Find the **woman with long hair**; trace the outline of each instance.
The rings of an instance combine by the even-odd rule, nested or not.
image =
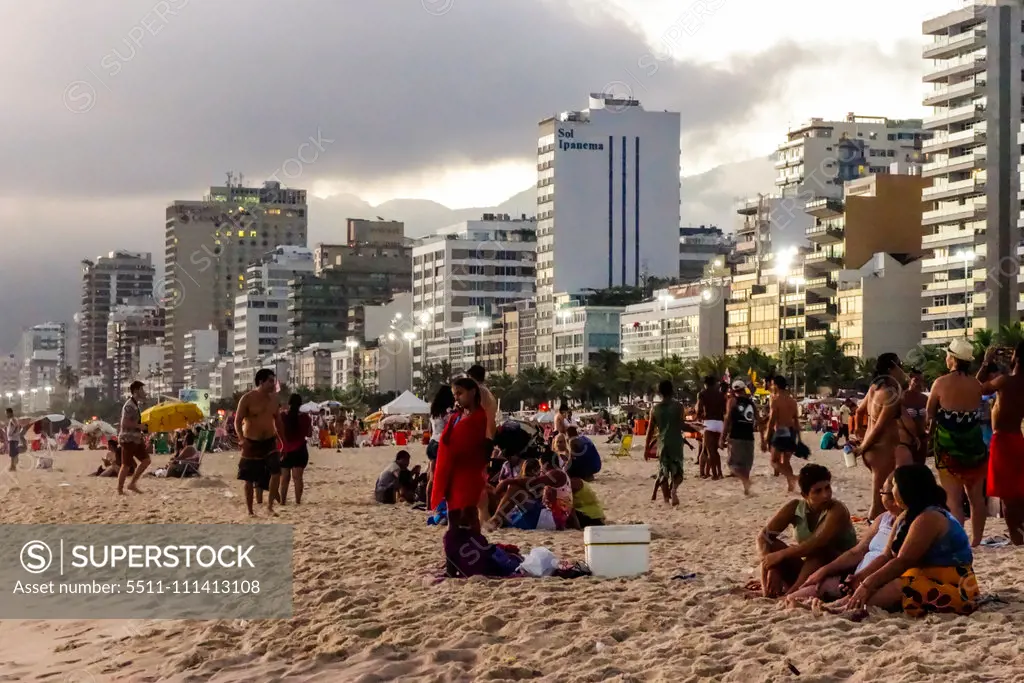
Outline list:
[[[987,513],[984,491],[984,481],[988,471],[988,450],[984,441],[980,412],[983,394],[981,382],[969,372],[974,352],[973,346],[967,339],[962,338],[952,341],[947,350],[946,362],[949,373],[934,381],[927,403],[927,417],[931,439],[931,445],[940,482],[946,492],[950,510],[960,524],[964,522],[963,492],[965,488],[970,505],[973,547],[979,545],[983,537]]]
[[[440,437],[430,499],[430,509],[436,510],[442,501],[446,502],[450,528],[467,527],[476,533],[480,533],[481,523],[478,512],[478,505],[486,485],[486,472],[490,456],[487,437],[487,416],[481,404],[481,396],[478,384],[467,376],[453,381],[451,389],[456,402],[455,410],[448,419]]]
[[[281,442],[282,461],[279,489],[281,506],[285,504],[290,481],[294,479],[296,504],[301,504],[304,487],[303,473],[309,462],[308,441],[312,428],[311,418],[300,410],[303,400],[301,395],[294,393],[289,398],[287,412],[277,414],[279,438]]]
[[[900,608],[910,616],[923,616],[930,613],[953,613],[967,615],[975,611],[980,590],[973,569],[973,554],[966,532],[947,507],[945,490],[936,481],[930,469],[921,463],[897,467],[893,476],[893,494],[900,509],[904,511],[895,524],[888,549],[878,561],[878,568],[863,580],[843,607],[857,610],[869,605],[892,609]]]
[[[426,451],[428,460],[426,496],[429,502],[431,496],[434,471],[442,433],[449,417],[455,406],[455,399],[451,387],[443,384],[436,393],[430,406],[429,422],[431,435]]]

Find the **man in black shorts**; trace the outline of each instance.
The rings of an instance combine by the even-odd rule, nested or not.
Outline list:
[[[254,516],[253,500],[255,492],[257,503],[262,503],[262,491],[268,491],[268,512],[274,516],[273,504],[279,496],[279,480],[281,468],[277,429],[278,404],[275,373],[269,369],[261,369],[255,375],[255,389],[248,392],[240,399],[234,421],[236,432],[240,435],[241,455],[239,461],[237,479],[245,482],[244,489],[249,516]]]

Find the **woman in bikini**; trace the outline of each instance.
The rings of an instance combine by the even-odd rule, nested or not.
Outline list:
[[[913,421],[914,430],[913,434],[917,440],[918,446],[914,453],[914,462],[923,463],[927,460],[928,446],[926,426],[927,408],[928,397],[924,394],[925,382],[922,373],[917,368],[911,368],[907,373],[909,380],[908,389],[904,393],[902,401],[908,419]]]
[[[988,452],[984,442],[980,417],[982,398],[982,384],[969,372],[973,357],[973,345],[966,339],[956,339],[949,346],[947,353],[947,367],[950,372],[934,381],[927,405],[927,416],[931,438],[931,447],[942,486],[946,492],[949,509],[960,524],[964,522],[963,492],[966,488],[971,513],[972,531],[972,545],[977,546],[983,538],[987,509],[984,494],[984,481],[987,474]]]

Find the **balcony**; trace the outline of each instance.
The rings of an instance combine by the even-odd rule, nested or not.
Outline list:
[[[977,104],[974,103],[942,111],[930,117],[926,117],[923,122],[923,128],[927,130],[931,130],[945,127],[951,125],[971,121],[976,119],[980,120],[986,109],[985,104]]]
[[[958,34],[949,36],[937,36],[934,41],[924,46],[922,53],[924,59],[942,59],[956,56],[959,52],[976,50],[984,47],[987,33],[985,29],[978,28],[968,30]]]
[[[983,51],[974,53],[946,60],[924,75],[924,82],[941,82],[952,77],[963,77],[985,71],[987,67],[987,53]]]
[[[924,164],[922,170],[922,177],[933,177],[951,173],[968,171],[984,167],[987,156],[987,152],[984,148],[962,155],[939,160]]]
[[[924,188],[922,196],[925,201],[947,199],[953,197],[958,197],[964,195],[985,193],[987,182],[987,176],[982,173],[972,178],[966,180],[942,184],[936,184],[930,187]]]
[[[827,224],[821,224],[819,225],[814,225],[806,229],[806,234],[809,240],[821,244],[829,244],[839,242],[844,239],[844,228]]]
[[[969,307],[965,309],[965,304],[957,304],[938,306],[922,307],[922,321],[930,321],[950,319],[962,320],[965,315],[965,311],[970,310]]]
[[[959,245],[968,245],[974,243],[975,233],[974,229],[956,229],[954,230],[946,230],[933,234],[924,235],[922,239],[922,245],[924,249],[931,249]]]
[[[835,319],[837,312],[837,307],[835,303],[822,302],[817,303],[808,304],[805,309],[806,314],[809,318],[813,318],[819,321],[831,322]]]
[[[756,252],[757,242],[752,239],[743,241],[737,242],[735,248],[736,252],[741,254],[746,253],[751,253]]]
[[[843,215],[844,211],[844,203],[842,200],[830,198],[822,198],[807,202],[805,212],[818,218],[831,218]]]
[[[923,287],[922,292],[922,297],[929,298],[937,295],[948,294],[961,294],[965,292],[973,291],[973,279],[964,280],[960,279],[958,280],[942,281],[926,283]]]
[[[838,270],[842,267],[842,258],[830,255],[824,251],[818,251],[806,255],[804,259],[804,264],[806,269],[813,272],[828,272]]]
[[[805,287],[807,292],[818,296],[827,297],[835,295],[837,288],[837,284],[835,280],[827,276],[819,276],[821,277],[810,278],[805,281]]]
[[[947,206],[931,211],[927,211],[922,214],[922,225],[926,226],[947,223],[951,223],[980,218],[984,216],[987,211],[987,197],[978,197],[970,202],[960,205]]]
[[[923,99],[923,104],[927,106],[936,106],[961,98],[977,94],[981,94],[981,89],[986,85],[986,81],[982,78],[977,78],[954,84],[942,86],[928,92]]]
[[[831,328],[825,327],[820,328],[813,328],[805,330],[805,338],[810,340],[814,340],[823,339],[827,335]]]
[[[737,273],[749,273],[755,271],[757,265],[755,260],[750,260],[748,261],[742,262],[736,265],[735,269]]]
[[[965,331],[963,328],[954,328],[956,329],[938,330],[934,330],[922,332],[922,345],[936,345],[943,344],[957,338],[963,338]],[[971,334],[971,329],[967,328],[968,336]]]
[[[923,141],[922,150],[926,153],[932,153],[957,147],[969,147],[984,144],[987,138],[987,126],[983,121],[967,130],[950,133],[943,131],[937,131],[931,139]]]

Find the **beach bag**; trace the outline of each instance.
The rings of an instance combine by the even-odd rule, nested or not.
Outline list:
[[[482,576],[499,578],[512,576],[522,562],[522,558],[491,543],[481,534],[465,528],[451,528],[445,533],[443,541],[445,557],[445,575],[450,578],[468,578],[474,576]]]

